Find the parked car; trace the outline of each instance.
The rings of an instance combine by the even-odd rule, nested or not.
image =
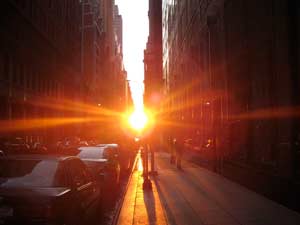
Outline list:
[[[16,155],[14,156],[5,156],[0,158],[0,224],[64,224],[68,225],[83,224],[97,212],[101,195],[100,191],[86,166],[79,158],[71,156],[56,156],[34,155]]]
[[[190,139],[185,139],[184,142],[184,146],[185,150],[190,151],[200,151],[201,149],[200,145],[199,147],[199,142],[194,139],[188,138]]]
[[[125,147],[115,143],[111,143],[109,144],[99,144],[96,146],[100,147],[111,148],[115,155],[117,155],[120,165],[121,173],[128,172],[131,167],[133,163],[135,151],[134,153],[131,148]]]
[[[120,164],[118,160],[118,156],[114,148],[108,147],[86,146],[88,147],[82,147],[78,148],[79,152],[77,155],[88,167],[93,174],[100,183],[103,182],[110,187],[116,187],[119,185],[120,177]]]
[[[4,148],[0,150],[2,150],[7,154],[23,154],[29,152],[30,148],[30,146],[26,143],[24,139],[20,137],[13,137],[15,138],[11,138],[7,139],[4,143],[3,142],[1,147]]]
[[[47,153],[47,147],[41,143],[40,142],[36,142],[34,143],[33,143],[30,149],[31,154],[32,153],[36,153],[40,154]]]
[[[89,146],[89,143],[86,141],[80,141],[79,144],[79,146]]]

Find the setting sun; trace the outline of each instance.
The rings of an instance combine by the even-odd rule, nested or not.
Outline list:
[[[135,110],[130,116],[128,120],[129,123],[131,127],[135,130],[139,131],[143,130],[146,126],[148,122],[148,117],[144,111],[140,110]]]

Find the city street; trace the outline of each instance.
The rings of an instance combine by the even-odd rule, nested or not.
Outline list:
[[[8,0],[3,0],[0,6],[0,225],[300,225],[300,0]]]
[[[175,166],[169,163],[169,155],[166,153],[156,153],[156,168],[159,176],[151,177],[152,186],[152,190],[142,190],[142,182],[141,171],[135,171],[130,182],[130,187],[127,192],[118,223],[120,225],[142,224],[197,225],[268,225],[296,225],[300,223],[300,214],[286,208],[285,207],[263,197],[206,169],[200,167],[192,163],[184,161],[182,166],[182,170],[178,170]]]

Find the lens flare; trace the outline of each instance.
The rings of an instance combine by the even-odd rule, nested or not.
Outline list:
[[[129,117],[128,121],[131,127],[135,130],[139,131],[143,130],[146,126],[148,122],[148,117],[144,111],[138,110],[140,111],[134,111]]]

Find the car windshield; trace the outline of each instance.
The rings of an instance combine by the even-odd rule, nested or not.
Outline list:
[[[0,161],[0,186],[5,187],[52,187],[57,186],[55,179],[56,173],[58,166],[58,162],[51,160],[38,160],[8,159],[4,159]]]
[[[78,155],[77,156],[82,159],[101,159],[105,158],[104,155],[104,149],[106,148],[98,147],[80,147],[79,149],[80,151]]]

